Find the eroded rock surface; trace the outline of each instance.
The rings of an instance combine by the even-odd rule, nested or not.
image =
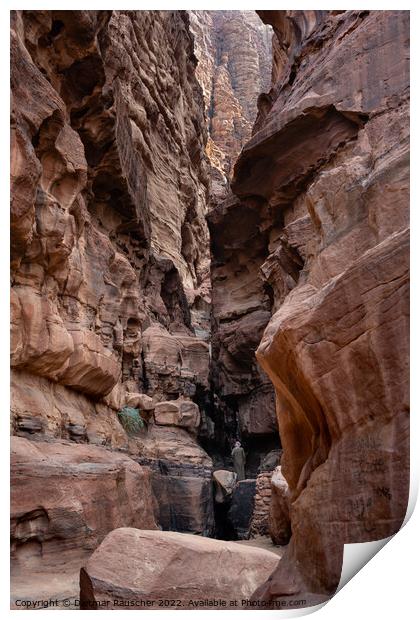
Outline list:
[[[274,391],[269,378],[257,363],[255,351],[259,344],[272,312],[272,297],[259,269],[267,257],[268,233],[259,231],[259,220],[258,203],[248,206],[231,196],[212,210],[208,217],[211,238],[212,260],[211,274],[212,280],[212,359],[211,372],[213,384],[218,400],[219,418],[223,424],[222,434],[226,437],[239,435],[248,452],[254,455],[253,476],[258,469],[261,459],[279,444]]]
[[[209,138],[206,149],[212,166],[212,192],[218,200],[228,192],[228,182],[233,171],[233,166],[242,147],[251,135],[252,127],[256,117],[258,94],[269,90],[271,78],[271,48],[272,30],[270,26],[263,23],[254,11],[230,10],[217,11],[190,11],[191,29],[194,35],[194,50],[198,60],[197,77],[202,87],[209,127]]]
[[[13,485],[12,510],[13,578],[30,575],[22,594],[30,599],[40,585],[66,566],[74,572],[111,529],[129,525],[142,530],[118,529],[107,537],[82,572],[82,600],[173,597],[172,587],[184,587],[187,598],[251,596],[269,603],[288,596],[315,602],[333,594],[341,576],[343,544],[380,539],[396,533],[405,515],[408,484],[408,11],[260,11],[266,27],[249,11],[53,11],[15,11],[11,20],[12,144],[11,276]],[[246,476],[255,478],[267,454],[279,448],[278,429],[282,445],[280,496],[290,502],[291,541],[279,564],[254,549],[166,532],[144,532],[157,527],[208,536],[215,533],[212,485],[213,466],[228,468],[232,440],[241,437],[247,456]],[[143,430],[133,435],[119,420],[118,413],[127,406],[141,417]],[[278,532],[284,505],[271,503],[272,538],[286,542],[286,526]],[[42,595],[68,594],[74,583],[70,586],[51,580]],[[255,125],[257,94],[268,90],[271,29],[275,32],[271,91],[260,94]],[[159,575],[156,583],[138,558],[140,547]],[[242,488],[250,506],[254,482],[236,488],[239,508]],[[211,276],[206,214],[210,200]],[[238,572],[225,558],[238,557]],[[231,527],[247,532],[248,521]]]
[[[252,139],[245,145],[235,167],[232,187],[234,194],[211,214],[214,299],[216,320],[215,359],[230,381],[219,381],[228,390],[240,364],[251,363],[253,342],[264,332],[256,356],[275,386],[277,415],[283,450],[281,468],[290,488],[292,540],[277,569],[253,597],[268,601],[301,593],[327,596],[334,592],[341,574],[343,544],[384,538],[396,532],[404,519],[408,490],[408,72],[408,11],[261,11],[262,18],[273,26],[277,39],[274,49],[274,83],[269,95],[260,97],[259,112]]]
[[[269,574],[278,561],[278,556],[272,552],[231,542],[213,540],[174,532],[156,532],[127,528],[121,528],[110,533],[81,570],[80,580],[81,608],[116,609],[123,606],[125,601],[151,601],[151,608],[159,608],[158,599],[180,600],[180,608],[195,609],[191,601],[204,601],[200,608],[209,609],[213,606],[205,602],[213,599],[225,601],[228,609],[230,600],[237,600],[239,608],[243,599],[248,599],[256,585]],[[98,606],[99,601],[108,601],[107,607]]]
[[[82,563],[102,541],[109,531],[122,526],[128,526],[146,529],[156,529],[157,506],[152,490],[150,470],[141,466],[126,455],[97,446],[75,444],[68,441],[36,442],[20,437],[11,437],[11,510],[12,594],[14,599],[22,598],[37,600],[46,589],[48,595],[58,596],[62,588],[69,587],[74,574],[78,572]],[[62,574],[68,579],[69,584],[51,584],[49,575]],[[77,590],[66,593],[77,597]]]
[[[239,480],[234,487],[227,516],[235,540],[246,539],[249,537],[251,521],[254,508],[255,495],[256,491],[256,483],[255,479]]]
[[[281,466],[277,466],[272,474],[270,487],[271,493],[268,523],[268,530],[271,538],[274,544],[285,545],[289,542],[291,534],[290,517],[290,496],[289,487],[287,481],[283,475],[281,470]]]
[[[272,472],[267,471],[259,474],[256,480],[256,486],[255,499],[250,528],[250,534],[251,538],[269,535],[269,518],[272,501],[272,495],[271,484]],[[272,541],[277,544],[275,540]]]
[[[26,12],[14,14],[12,37],[13,147],[12,173],[13,319],[13,366],[54,380],[95,397],[105,396],[121,380],[147,380],[138,364],[142,346],[142,333],[153,321],[168,328],[179,323],[186,336],[194,335],[190,309],[207,272],[205,211],[206,207],[206,182],[204,158],[205,128],[198,84],[194,76],[194,62],[187,18],[184,13],[91,12],[82,13]],[[153,64],[158,75],[152,81],[141,65]],[[175,46],[175,32],[183,34],[180,49]],[[182,107],[188,107],[189,115],[179,114]]]
[[[156,514],[157,521],[163,530],[191,533],[204,536],[213,536],[215,532],[212,481],[212,461],[202,449],[200,456],[195,450],[194,459],[186,460],[193,455],[180,451],[175,458],[169,451],[163,451],[161,459],[142,457],[136,460],[142,465],[150,468],[152,489],[156,504]],[[172,436],[167,444],[171,450],[174,445],[180,448],[185,436],[179,438],[181,444],[174,444]]]
[[[11,23],[12,145],[11,177],[12,313],[12,430],[36,457],[36,466],[11,464],[17,483],[11,511],[30,524],[13,529],[20,570],[25,558],[35,554],[45,570],[53,565],[48,546],[50,539],[57,555],[65,545],[93,549],[109,530],[124,524],[156,528],[155,521],[143,522],[137,499],[142,496],[152,512],[151,476],[155,495],[173,512],[181,512],[184,529],[200,533],[212,531],[211,460],[198,443],[197,436],[209,383],[209,247],[206,214],[209,191],[208,164],[205,154],[207,131],[202,92],[195,75],[196,63],[187,12],[181,11],[15,11]],[[56,518],[49,521],[34,488],[57,476],[60,471],[71,488],[53,496]],[[134,435],[120,423],[117,413],[127,406],[143,417],[144,430]],[[178,411],[174,427],[162,426],[162,402]],[[58,529],[61,513],[65,532],[43,539],[45,526]],[[84,521],[79,503],[92,501],[92,515]],[[89,484],[90,477],[109,498],[97,499]],[[107,504],[129,503],[115,519]],[[155,514],[160,527],[172,527],[166,515]],[[76,505],[67,528],[67,501]],[[49,454],[65,450],[65,465]],[[163,479],[160,491],[156,487],[156,469]],[[125,487],[138,471],[134,489]],[[101,453],[101,466],[89,462]],[[34,513],[34,527],[24,515]],[[132,459],[144,460],[142,467]]]

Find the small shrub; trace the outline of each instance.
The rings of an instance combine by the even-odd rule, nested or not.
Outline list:
[[[139,409],[134,408],[125,406],[118,412],[118,417],[121,424],[125,430],[129,435],[134,435],[138,433],[145,428],[145,423],[140,414]]]

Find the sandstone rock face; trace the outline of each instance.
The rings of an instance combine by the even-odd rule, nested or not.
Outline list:
[[[209,127],[209,140],[207,146],[207,153],[212,165],[212,193],[218,198],[226,194],[229,179],[233,170],[233,166],[242,147],[251,135],[252,126],[257,115],[257,99],[260,92],[269,90],[271,78],[271,46],[272,30],[270,26],[263,24],[254,11],[229,10],[223,11],[190,11],[191,29],[194,35],[194,51],[198,59],[197,76],[203,91]]]
[[[212,480],[212,459],[197,442],[196,429],[184,428],[174,425],[169,425],[149,424],[148,432],[137,440],[139,457],[133,456],[141,465],[150,468],[153,493],[157,501],[157,522],[165,530],[188,532],[204,535],[212,535],[214,531],[214,522]]]
[[[216,334],[215,361],[222,360],[221,373],[234,361],[245,365],[247,358],[238,351],[252,351],[254,339],[264,333],[256,355],[275,387],[277,415],[283,449],[281,468],[290,488],[292,539],[279,567],[254,596],[268,601],[305,592],[327,597],[334,592],[341,574],[343,544],[384,538],[396,532],[404,519],[408,490],[408,40],[408,12],[400,11],[261,11],[261,17],[272,25],[276,34],[274,84],[268,96],[260,98],[254,135],[244,147],[235,167],[232,188],[235,195],[220,206],[211,217]],[[238,337],[245,310],[256,328],[243,330],[246,337]]]
[[[252,452],[262,451],[262,456],[278,445],[278,435],[274,391],[269,378],[257,363],[255,353],[271,315],[272,303],[268,288],[261,275],[260,268],[267,256],[268,234],[259,232],[258,226],[259,218],[258,209],[242,204],[233,195],[213,209],[208,216],[213,261],[211,269],[212,285],[212,356],[211,371],[214,388],[218,398],[219,417],[223,419],[223,435],[234,435],[239,431],[242,442],[247,444]],[[260,438],[263,445],[255,445]]]
[[[155,521],[142,516],[153,511],[152,481],[158,499],[167,502],[167,511],[181,511],[184,529],[200,533],[212,531],[211,460],[199,445],[196,436],[209,383],[209,248],[206,215],[209,192],[208,163],[205,154],[207,132],[202,93],[195,75],[196,63],[187,12],[181,11],[13,11],[11,25],[12,128],[11,205],[12,281],[11,301],[12,431],[36,458],[35,466],[13,463],[13,475],[18,480],[11,510],[24,525],[18,527],[16,564],[21,571],[30,545],[45,570],[54,548],[60,553],[60,545],[91,550],[109,530],[119,526],[157,527]],[[135,437],[126,433],[116,414],[126,405],[140,410],[148,420],[148,428]],[[157,426],[152,418],[158,402],[176,401],[179,414],[176,427]],[[36,493],[27,492],[58,476],[62,472],[69,498],[55,490],[40,489],[42,511]],[[161,527],[172,527],[167,516],[155,513]],[[156,472],[169,479],[156,492]],[[164,491],[176,477],[179,491]],[[141,466],[115,449],[133,457],[148,462]],[[92,515],[84,515],[88,501],[93,502]],[[97,495],[89,486],[97,481]]]
[[[140,607],[142,601],[151,601],[150,609],[159,608],[158,599],[177,600],[179,608],[194,609],[190,601],[221,599],[228,605],[230,600],[236,599],[240,608],[242,599],[247,599],[257,584],[267,576],[277,563],[279,557],[272,552],[231,542],[219,541],[173,532],[154,532],[129,528],[121,528],[111,532],[81,570],[80,583],[81,608],[116,609],[124,606],[124,601],[137,601]],[[96,604],[100,601],[109,602],[105,608]],[[208,603],[199,608],[212,608]]]
[[[165,459],[178,465],[182,463],[189,465],[202,465],[211,466],[212,459],[198,443],[196,438],[193,433],[189,432],[184,428],[176,426],[163,426],[151,423],[147,432],[136,438],[136,445],[140,456],[160,460]]]
[[[176,332],[172,334],[162,326],[156,325],[145,329],[143,336],[143,361],[149,389],[152,393],[162,399],[169,397],[176,399],[181,393],[192,397],[196,395],[197,387],[203,390],[208,389],[209,361],[209,347],[207,343],[189,334]]]
[[[206,169],[202,154],[206,142],[202,102],[195,77],[191,35],[188,31],[188,17],[183,13],[102,12],[97,13],[23,12],[14,14],[12,36],[13,151],[12,164],[13,329],[12,366],[46,377],[97,398],[106,395],[119,380],[146,380],[138,363],[142,345],[142,332],[152,321],[168,327],[179,324],[192,334],[191,309],[208,272],[206,252]],[[155,54],[155,69],[158,77],[152,81],[141,67]],[[175,31],[183,34],[179,49],[175,44]],[[188,106],[188,117],[179,112]]]
[[[13,584],[27,582],[21,596],[54,596],[57,571],[78,570],[88,554],[115,528],[130,526],[142,530],[118,529],[108,536],[81,574],[83,601],[173,598],[173,586],[187,598],[250,596],[268,602],[289,597],[315,602],[334,593],[342,568],[343,544],[381,539],[396,532],[404,519],[408,492],[408,245],[409,239],[408,180],[408,11],[260,11],[266,27],[249,11],[14,11],[11,20],[11,224],[12,495]],[[213,463],[204,445],[220,469],[229,467],[232,440],[240,438],[245,449],[247,477],[260,475],[261,523],[276,541],[287,541],[289,507],[291,540],[277,567],[257,550],[201,539],[223,530],[213,511],[230,524],[229,536],[238,536],[241,506],[249,505],[253,482],[236,486],[237,515],[229,522],[229,502],[213,503]],[[134,435],[119,422],[118,412],[128,405],[144,415],[145,428]],[[278,430],[282,442],[281,481],[277,472],[271,488],[265,465],[279,447]],[[269,89],[268,49],[274,31],[272,85]],[[191,538],[170,532],[144,532],[158,527],[201,535]],[[233,573],[226,557],[237,556],[239,570]],[[155,582],[146,563],[157,569]]]
[[[179,399],[176,401],[167,401],[158,403],[155,407],[154,412],[154,419],[157,424],[167,426],[178,426],[186,428],[193,432],[197,430],[200,422],[200,415],[198,406],[194,402],[184,399]]]
[[[11,399],[12,429],[13,433],[27,438],[52,440],[57,439],[69,440],[78,443],[87,443],[121,449],[129,450],[130,439],[118,421],[116,412],[101,401],[94,401],[82,393],[77,392],[67,387],[31,373],[20,371],[14,371],[11,378]]]
[[[137,460],[141,465],[150,468],[153,494],[156,500],[156,509],[157,521],[162,529],[170,531],[186,532],[204,536],[213,536],[215,527],[213,504],[212,475],[212,463],[208,456],[202,451],[207,459],[198,464],[197,454],[194,462],[188,462],[185,454],[181,452],[178,459],[169,460],[168,458],[152,459],[141,457]],[[170,442],[172,447],[174,442]],[[187,435],[186,431],[182,431]]]
[[[285,545],[289,542],[291,534],[290,523],[290,496],[288,484],[281,471],[281,467],[277,466],[271,477],[271,498],[268,523],[268,530],[273,543],[280,545]]]
[[[250,528],[254,507],[256,491],[256,483],[255,479],[239,480],[233,491],[227,517],[235,538],[240,540],[249,538]]]
[[[147,381],[138,362],[142,349],[142,332],[154,323],[170,330],[177,324],[186,337],[194,337],[192,315],[201,284],[205,289],[208,264],[206,253],[206,167],[202,154],[206,140],[201,96],[194,74],[192,42],[185,13],[123,12],[37,12],[14,13],[12,36],[12,82],[13,106],[12,129],[12,220],[13,269],[12,366],[48,378],[100,399],[120,381]],[[140,66],[160,48],[154,63],[158,77],[152,81]],[[182,53],[169,38],[176,36],[169,25],[173,22],[181,36]],[[190,114],[184,117],[178,111],[187,106]],[[162,47],[161,37],[169,37]]]
[[[21,577],[23,572],[30,579],[30,574],[50,570],[58,571],[77,558],[81,561],[98,546],[108,532],[123,525],[148,529],[157,529],[154,511],[156,507],[152,492],[149,470],[141,466],[125,455],[96,446],[74,444],[70,442],[33,442],[21,437],[12,437],[11,519],[12,576]]]

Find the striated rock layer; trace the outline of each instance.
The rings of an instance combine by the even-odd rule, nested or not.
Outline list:
[[[12,536],[18,573],[30,558],[32,574],[53,567],[53,560],[74,545],[75,553],[94,548],[112,528],[123,526],[179,528],[198,533],[212,533],[213,507],[209,498],[211,459],[198,443],[197,434],[205,416],[203,406],[209,387],[209,264],[208,229],[205,219],[208,197],[208,165],[205,153],[207,133],[202,92],[195,75],[196,63],[187,12],[181,11],[12,11],[11,30],[12,139],[11,155],[12,341],[12,430],[28,460],[13,460]],[[133,408],[143,416],[142,430],[134,435],[119,422],[124,407]],[[157,510],[153,496],[164,502],[168,511],[178,511],[182,502],[185,519],[175,524]],[[56,486],[57,475],[62,475],[66,490]],[[139,506],[143,501],[149,518],[143,519]],[[164,407],[175,409],[178,413],[164,416]],[[170,489],[176,479],[178,495]]]
[[[157,325],[164,333],[178,333],[194,339],[194,327],[200,328],[200,315],[194,303],[207,298],[199,286],[205,285],[208,261],[205,250],[207,235],[205,220],[207,183],[203,151],[206,135],[199,87],[194,75],[195,64],[187,16],[181,12],[35,12],[14,13],[12,36],[12,209],[13,325],[12,367],[46,378],[97,399],[108,395],[119,383],[130,381],[145,389],[155,370],[142,363],[143,333]],[[148,332],[148,348],[155,341],[153,332]]]
[[[16,559],[16,569],[25,569],[29,560],[36,569],[37,557],[42,556],[44,560],[54,562],[58,567],[81,550],[85,552],[93,551],[109,531],[121,525],[129,525],[146,529],[156,529],[152,491],[149,470],[140,466],[127,456],[98,446],[82,445],[73,445],[69,442],[33,442],[21,437],[12,437],[12,559]],[[35,497],[37,509],[33,509]]]
[[[69,441],[37,442],[21,437],[12,437],[11,444],[11,603],[13,608],[17,599],[36,600],[53,598],[60,600],[71,597],[78,598],[77,577],[81,565],[102,541],[109,531],[122,526],[128,526],[146,529],[157,529],[156,518],[157,513],[156,500],[153,494],[149,468],[142,467],[126,455],[99,446],[84,444],[76,445]]]
[[[269,90],[271,78],[271,50],[272,28],[262,22],[254,11],[230,10],[218,11],[190,11],[191,30],[194,35],[194,51],[198,60],[197,77],[202,87],[209,130],[209,138],[206,149],[211,163],[212,193],[218,199],[226,194],[235,162],[242,147],[251,135],[252,128],[257,112],[257,99],[260,92]]]
[[[118,11],[15,11],[11,23],[12,145],[11,265],[12,389],[12,590],[22,598],[74,594],[74,574],[96,546],[102,544],[81,576],[84,602],[108,592],[144,596],[132,580],[140,569],[136,549],[147,539],[154,555],[157,540],[171,542],[176,574],[167,574],[166,547],[155,563],[160,576],[147,593],[169,597],[166,588],[209,572],[217,577],[223,559],[224,583],[211,583],[210,594],[231,597],[232,578],[243,596],[271,603],[287,597],[312,603],[332,595],[339,583],[344,543],[376,540],[396,533],[405,515],[408,486],[408,11],[260,11],[266,29],[252,12]],[[272,504],[269,526],[274,539],[289,544],[276,569],[271,556],[262,572],[243,549],[236,575],[224,558],[234,550],[201,538],[143,530],[159,528],[212,536],[215,529],[212,498],[212,461],[203,443],[226,473],[232,438],[241,437],[247,456],[247,477],[255,477],[267,454],[278,448],[278,429],[283,447],[277,502]],[[238,535],[247,535],[254,497],[254,479],[238,484],[228,515]],[[267,50],[274,30],[272,88],[258,97],[258,112],[251,138],[258,93],[268,89]],[[209,198],[225,197],[208,215],[212,254],[210,295],[209,240],[206,216]],[[210,582],[198,579],[200,598]],[[125,574],[115,580],[115,566],[120,562]],[[228,176],[233,191],[226,196]]]
[[[238,372],[251,362],[250,348],[262,338],[257,351],[258,361],[275,386],[277,415],[283,450],[281,467],[290,489],[291,542],[276,571],[253,595],[268,602],[298,594],[330,596],[339,584],[344,543],[379,540],[396,532],[404,519],[408,492],[408,127],[408,11],[260,11],[261,16],[275,31],[273,85],[269,94],[260,97],[254,135],[244,147],[235,167],[232,187],[234,194],[211,213],[215,330],[215,360],[224,390],[233,394],[249,375]]]

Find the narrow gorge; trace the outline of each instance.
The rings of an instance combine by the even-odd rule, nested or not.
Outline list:
[[[409,486],[409,11],[181,11],[22,11],[11,12],[11,608],[36,608],[39,601],[58,600],[57,607],[96,609],[183,607],[213,608],[215,599],[242,608],[309,607],[332,597],[340,581],[344,544],[383,539],[399,531],[406,514]]]

